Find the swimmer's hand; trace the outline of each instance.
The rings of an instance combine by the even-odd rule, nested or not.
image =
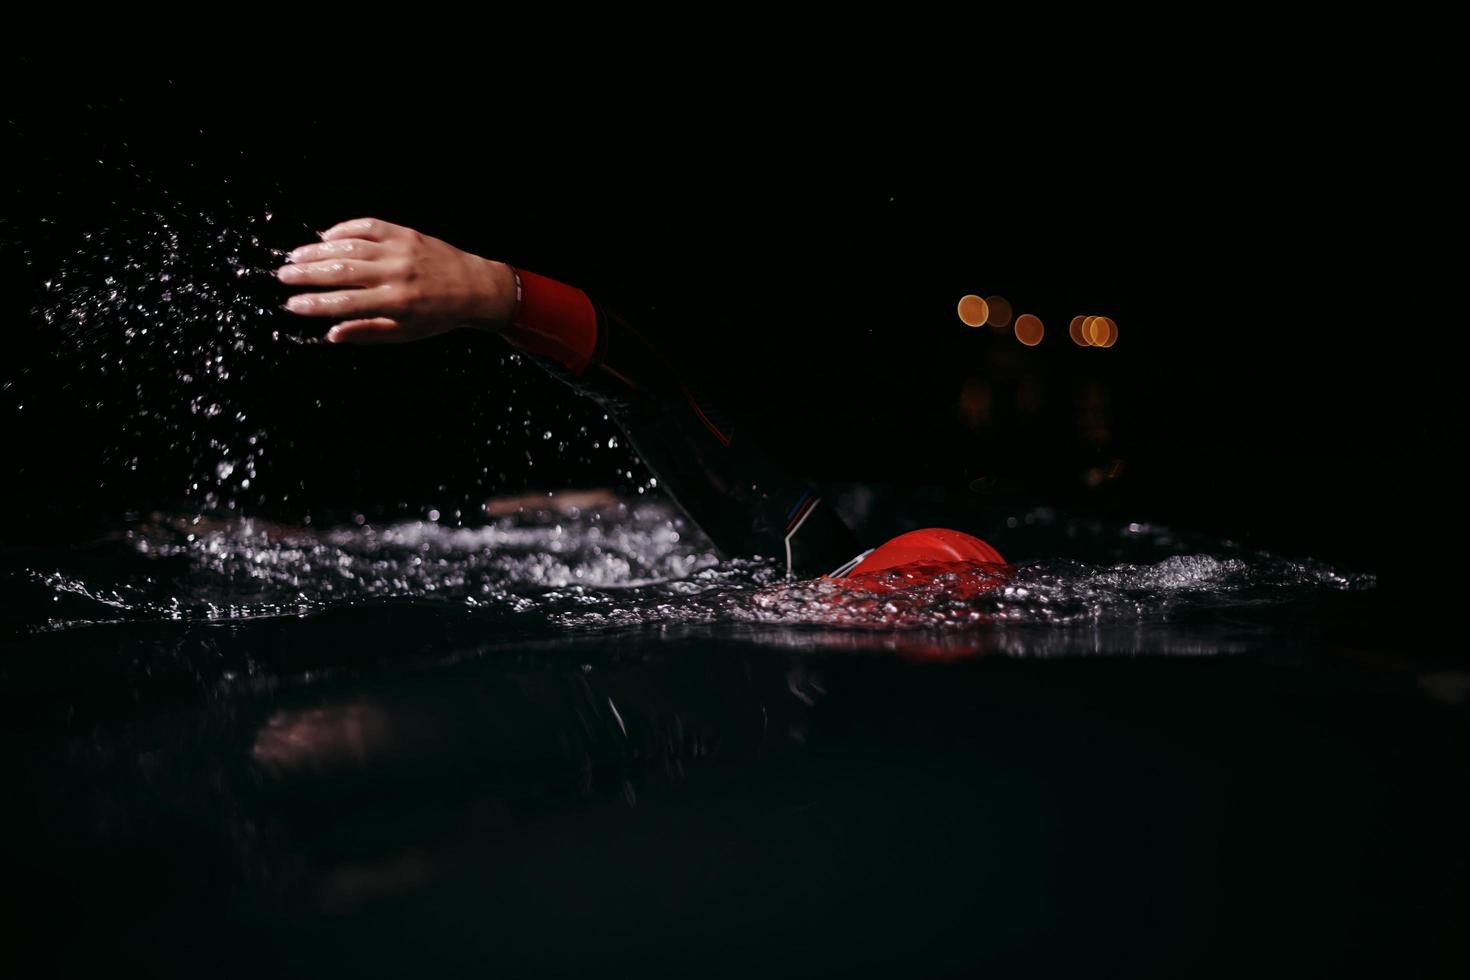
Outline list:
[[[509,266],[461,251],[440,240],[388,222],[367,218],[344,222],[322,233],[322,241],[296,248],[276,276],[291,286],[337,287],[331,291],[292,295],[285,305],[289,311],[304,316],[342,318],[324,337],[332,343],[394,343],[423,339],[463,326],[497,331],[507,325],[515,311],[515,280]]]

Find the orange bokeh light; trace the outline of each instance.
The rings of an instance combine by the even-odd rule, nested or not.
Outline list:
[[[990,314],[989,307],[985,299],[973,294],[962,296],[958,304],[958,315],[962,322],[971,327],[979,327],[985,324]]]
[[[1116,342],[1117,334],[1116,324],[1109,317],[1103,316],[1090,317],[1085,330],[1087,338],[1093,346],[1105,348],[1110,347]]]
[[[1085,347],[1089,346],[1089,342],[1086,337],[1083,331],[1084,320],[1088,319],[1080,314],[1071,320],[1068,330],[1069,336],[1072,341],[1079,346]]]
[[[1012,306],[1004,297],[997,295],[986,298],[989,311],[987,322],[992,326],[999,328],[1004,328],[1010,324],[1013,313]]]
[[[1044,335],[1044,325],[1039,318],[1031,314],[1023,314],[1016,318],[1014,329],[1016,338],[1023,344],[1027,346],[1035,346],[1040,343]]]

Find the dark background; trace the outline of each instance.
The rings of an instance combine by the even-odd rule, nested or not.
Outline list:
[[[820,481],[894,484],[970,498],[988,516],[1046,501],[1112,519],[1164,521],[1415,581],[1458,540],[1455,485],[1466,412],[1456,384],[1466,340],[1449,313],[1449,133],[1435,60],[1377,75],[1224,78],[1211,73],[1036,81],[978,75],[900,84],[856,70],[805,86],[783,80],[586,83],[565,93],[506,72],[445,76],[419,67],[392,84],[306,70],[224,83],[200,59],[152,66],[149,78],[25,57],[8,68],[4,132],[9,188],[0,243],[5,259],[4,505],[13,537],[86,535],[130,512],[177,504],[188,460],[138,425],[131,385],[81,376],[57,330],[36,316],[43,281],[71,260],[85,231],[117,224],[142,207],[229,217],[273,211],[264,244],[287,249],[338,220],[372,214],[583,286],[636,312],[657,305],[656,328],[675,352],[711,377],[734,411],[779,457]],[[407,349],[270,346],[248,373],[272,447],[246,512],[290,520],[457,508],[468,522],[486,495],[568,485],[634,488],[644,477],[625,453],[589,448],[612,432],[598,414],[530,366],[507,364],[497,339],[455,334]],[[954,304],[967,292],[1003,295],[1047,324],[1044,343],[1026,350],[1006,331],[961,325]],[[1071,316],[1109,314],[1121,337],[1112,350],[1079,350],[1065,336]],[[145,465],[124,473],[107,450],[131,439]],[[984,417],[959,407],[966,382],[987,392]],[[240,285],[276,303],[286,295],[262,278]],[[313,327],[282,314],[268,325],[306,336]]]
[[[36,634],[7,663],[10,847],[20,953],[169,965],[394,964],[456,972],[524,954],[603,969],[625,956],[645,973],[718,949],[726,970],[825,968],[1073,962],[1136,975],[1136,963],[1202,966],[1463,974],[1465,757],[1462,648],[1431,635],[1455,621],[1460,547],[1463,335],[1451,301],[1459,263],[1448,63],[1314,43],[1315,59],[1243,45],[1210,62],[1192,50],[1140,64],[1105,46],[1004,71],[987,59],[1005,37],[968,35],[932,49],[937,61],[963,54],[950,75],[900,68],[867,48],[783,79],[762,47],[708,72],[649,65],[608,41],[618,65],[577,77],[562,60],[508,70],[495,60],[513,41],[482,31],[470,71],[403,63],[395,40],[338,46],[303,32],[266,58],[15,59],[5,68],[0,241],[6,336],[0,372],[0,546],[86,541],[135,513],[200,509],[182,490],[211,453],[166,432],[180,405],[167,345],[121,345],[112,322],[79,337],[40,316],[58,272],[105,289],[87,232],[145,236],[153,209],[185,229],[206,216],[287,249],[337,220],[371,213],[578,284],[651,315],[666,343],[717,380],[741,418],[784,460],[823,481],[869,483],[972,515],[976,531],[1047,502],[1108,521],[1154,520],[1378,572],[1382,589],[1211,610],[1203,621],[1123,623],[1125,657],[994,656],[927,665],[816,645],[817,633],[777,633],[759,643],[629,630],[529,643],[484,611],[395,603],[233,623],[149,622]],[[599,415],[488,336],[451,336],[401,349],[342,349],[270,340],[314,331],[279,314],[257,318],[220,399],[246,404],[269,445],[246,513],[292,521],[464,512],[490,494],[572,485],[635,489],[643,478]],[[379,754],[274,778],[246,760],[267,725],[375,705],[400,733]],[[452,876],[345,914],[277,905],[332,872],[435,849]],[[1001,293],[1048,324],[1040,348],[957,322],[956,299]],[[284,296],[263,276],[238,280],[207,247],[189,277],[266,308]],[[1114,316],[1122,339],[1108,351],[1076,349],[1064,326],[1078,312]],[[184,351],[209,350],[215,334],[165,319]],[[990,414],[957,410],[965,386],[989,392]],[[1232,656],[1166,656],[1170,642],[1232,651]],[[34,581],[10,601],[50,605]],[[236,668],[253,683],[216,688]]]

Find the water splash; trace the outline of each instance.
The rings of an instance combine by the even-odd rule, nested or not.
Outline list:
[[[311,395],[315,383],[341,396],[340,371],[352,374],[351,393],[394,391],[401,384],[427,418],[439,398],[441,411],[475,419],[482,437],[452,448],[443,482],[414,501],[460,519],[493,491],[519,488],[518,477],[554,459],[554,469],[582,466],[604,480],[610,467],[630,492],[646,493],[654,484],[604,412],[567,394],[547,373],[497,343],[489,360],[468,361],[441,347],[442,361],[419,352],[439,383],[449,373],[465,383],[429,387],[429,378],[377,368],[345,349],[320,346],[324,323],[291,316],[280,307],[288,291],[274,278],[289,249],[316,237],[304,223],[278,215],[268,204],[212,212],[189,207],[165,196],[158,206],[108,214],[106,222],[67,240],[65,251],[37,272],[38,296],[30,313],[41,343],[54,354],[61,405],[82,405],[100,439],[99,490],[143,484],[149,504],[163,499],[203,515],[288,514],[298,519],[316,506],[336,506],[345,494],[329,494],[325,503],[299,462],[322,432],[343,426],[344,407]],[[22,413],[26,402],[41,402],[41,381],[17,381],[31,366],[19,364],[17,377],[0,377],[0,391]],[[572,403],[551,424],[538,404],[545,389]]]
[[[555,634],[709,624],[842,628],[881,631],[976,632],[1000,626],[1116,625],[1163,621],[1177,614],[1286,603],[1317,594],[1372,589],[1373,576],[1347,573],[1320,562],[1249,553],[1222,543],[1217,553],[1157,554],[1177,541],[1169,529],[1120,528],[1118,540],[1132,540],[1135,560],[1100,565],[1066,559],[1023,562],[1011,568],[959,564],[900,568],[842,581],[785,581],[776,560],[720,560],[703,538],[660,501],[567,509],[524,509],[479,528],[455,528],[422,521],[316,530],[241,519],[159,518],[138,524],[99,546],[128,560],[108,563],[104,574],[29,567],[27,578],[67,608],[34,628],[46,631],[87,623],[150,620],[214,621],[309,615],[369,601],[411,601],[521,616]]]

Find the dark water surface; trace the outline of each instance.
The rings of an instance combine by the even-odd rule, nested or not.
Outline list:
[[[874,598],[782,581],[770,561],[721,561],[661,503],[523,511],[474,530],[417,522],[324,529],[153,515],[81,548],[5,551],[6,852],[17,956],[181,974],[588,973],[619,975],[954,973],[993,967],[1113,974],[1449,970],[1465,962],[1470,666],[1459,653],[1397,643],[1373,578],[1142,525],[1107,526],[1032,507],[998,523],[992,538],[1017,564],[1003,588],[966,597],[964,575]]]

